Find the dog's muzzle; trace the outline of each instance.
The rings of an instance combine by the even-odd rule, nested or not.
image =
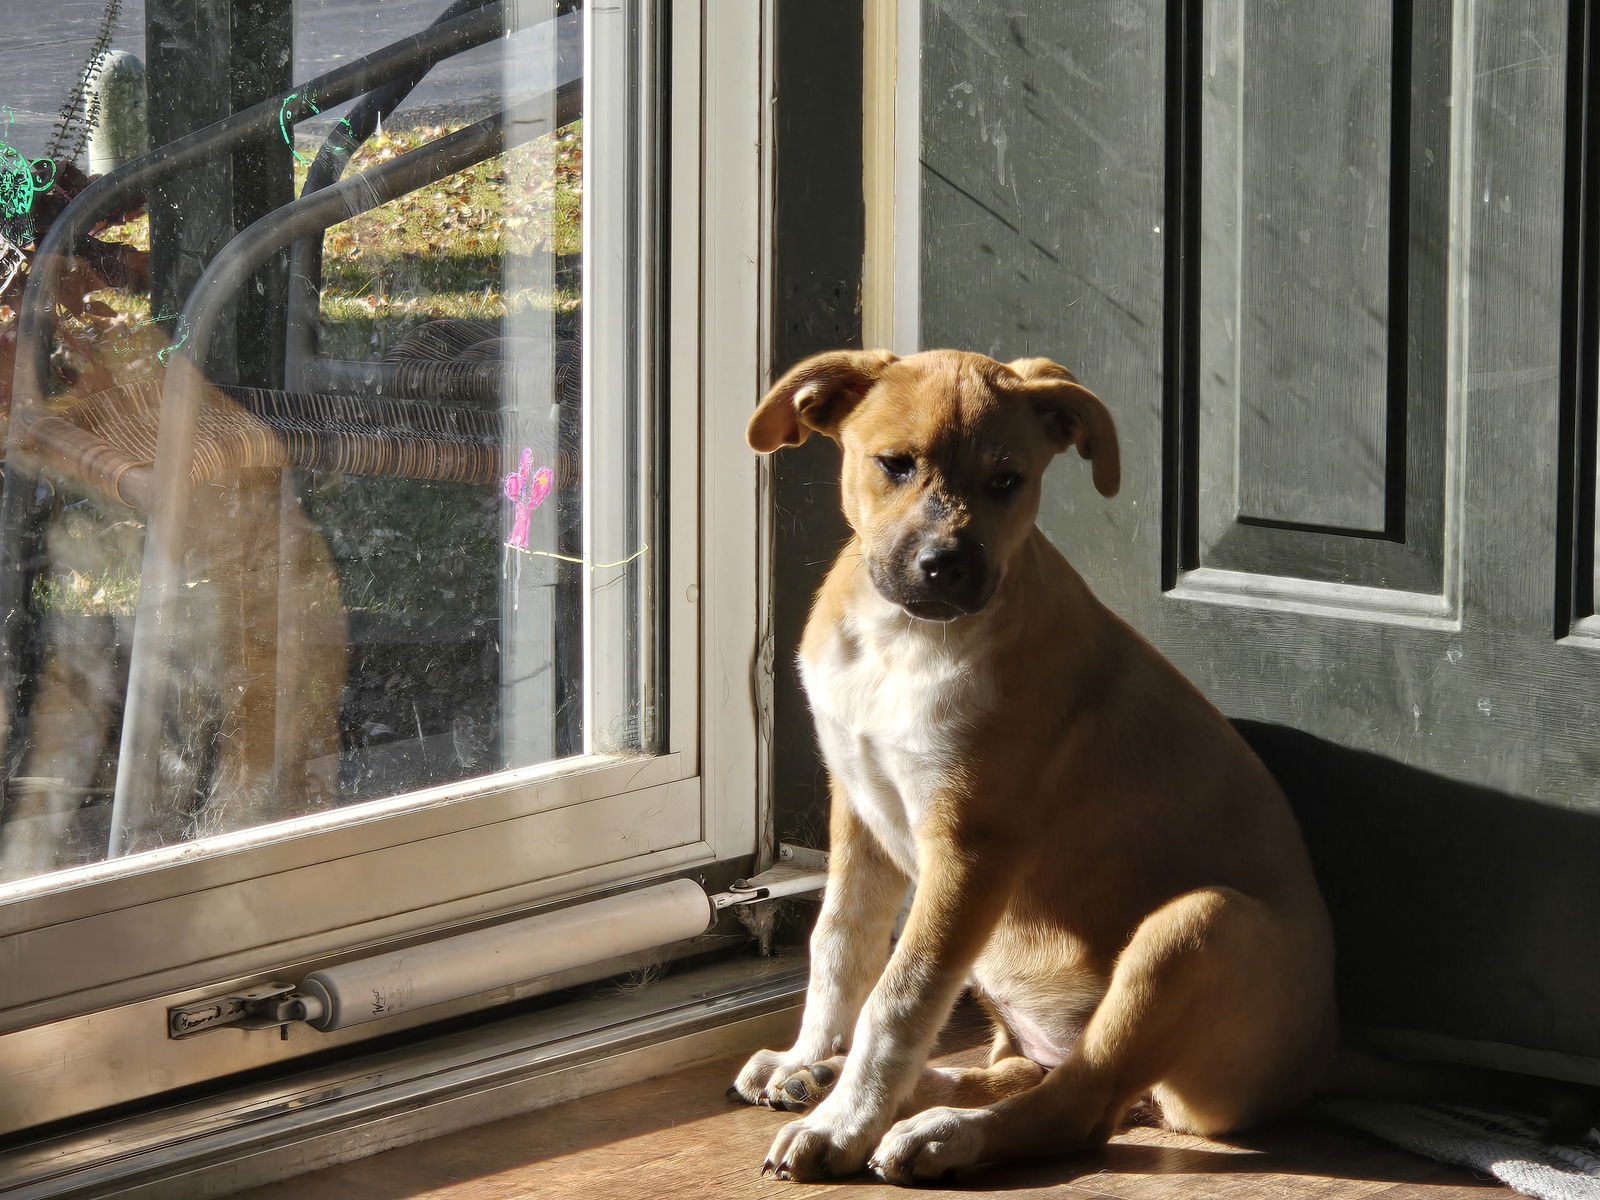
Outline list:
[[[993,594],[987,562],[981,548],[968,538],[946,536],[909,539],[901,543],[884,570],[872,568],[873,583],[884,597],[919,619],[945,622],[978,612]]]

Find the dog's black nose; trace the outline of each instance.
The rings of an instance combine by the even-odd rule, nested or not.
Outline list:
[[[881,595],[904,608],[914,617],[942,621],[977,612],[989,599],[992,579],[982,545],[970,536],[925,534],[897,545],[890,572],[874,568],[873,578]]]
[[[927,546],[918,553],[917,564],[927,579],[947,586],[957,584],[964,580],[969,572],[968,555],[958,547],[949,545],[941,546]]]

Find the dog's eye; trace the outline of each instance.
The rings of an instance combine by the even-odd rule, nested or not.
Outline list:
[[[989,480],[988,486],[991,491],[999,493],[1009,492],[1018,486],[1022,481],[1022,477],[1016,471],[1006,470],[998,473]]]
[[[910,455],[880,455],[875,459],[879,466],[890,479],[897,483],[905,482],[915,473],[915,461]]]

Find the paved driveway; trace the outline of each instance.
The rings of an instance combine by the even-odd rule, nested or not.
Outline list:
[[[0,0],[0,26],[6,37],[0,44],[0,105],[9,106],[15,120],[8,126],[0,109],[0,138],[32,158],[43,153],[60,107],[83,66],[104,10],[104,0]],[[426,25],[449,3],[445,0],[302,0],[297,6],[296,79],[307,79]],[[497,94],[500,82],[499,47],[492,42],[437,68],[408,101],[407,108],[477,100]],[[124,0],[112,46],[143,56],[144,0]]]

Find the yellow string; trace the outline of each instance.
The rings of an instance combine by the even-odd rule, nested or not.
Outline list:
[[[516,546],[508,542],[504,544],[509,548],[525,554],[553,559],[588,567],[590,571],[626,565],[639,558],[649,550],[648,544],[642,545],[637,551],[622,559],[611,562],[594,563],[582,558],[563,555],[558,553],[534,550]]]

